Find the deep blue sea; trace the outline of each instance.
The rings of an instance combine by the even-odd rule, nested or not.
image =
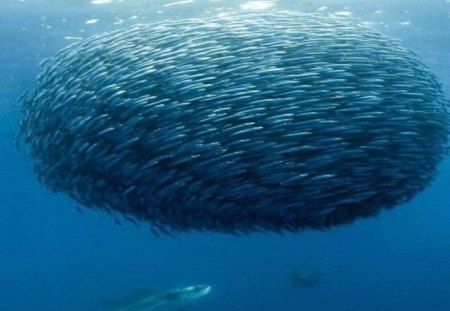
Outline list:
[[[105,301],[123,298],[140,288],[150,288],[156,292],[197,284],[208,284],[213,288],[208,295],[186,307],[186,310],[213,311],[292,311],[296,310],[315,311],[450,311],[450,159],[444,160],[438,168],[438,175],[433,184],[409,202],[372,218],[324,231],[311,231],[281,235],[270,233],[237,236],[213,233],[187,233],[177,237],[155,236],[145,224],[138,227],[124,220],[119,224],[107,213],[84,209],[77,212],[76,203],[63,194],[54,194],[38,182],[33,172],[33,161],[25,155],[25,148],[15,149],[14,142],[20,116],[19,95],[35,85],[38,63],[69,44],[91,35],[140,23],[196,17],[213,16],[222,12],[287,10],[291,11],[332,13],[359,19],[385,34],[400,40],[422,60],[438,77],[446,94],[450,96],[450,0],[444,0],[316,0],[274,0],[270,1],[218,0],[165,1],[161,0],[120,0],[104,1],[74,0],[0,0],[0,307],[0,311],[91,311],[114,310],[105,307]],[[314,284],[302,285],[292,275],[305,270],[317,275]]]

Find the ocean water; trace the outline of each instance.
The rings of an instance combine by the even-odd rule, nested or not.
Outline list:
[[[360,220],[351,225],[326,230],[280,235],[270,233],[236,236],[212,233],[188,233],[176,237],[154,236],[146,225],[137,226],[125,221],[118,223],[109,214],[88,210],[77,211],[75,202],[60,194],[53,194],[37,182],[32,170],[32,162],[25,154],[24,148],[15,149],[14,142],[20,116],[19,95],[34,86],[38,63],[74,41],[105,31],[127,27],[133,24],[196,17],[213,16],[224,12],[281,10],[332,13],[362,20],[383,33],[401,40],[406,47],[414,51],[438,77],[446,94],[450,95],[450,0],[377,1],[313,0],[308,1],[282,0],[276,1],[200,0],[184,1],[118,0],[109,2],[82,0],[0,0],[0,307],[0,311],[95,311],[108,310],[104,301],[120,299],[141,288],[149,288],[156,293],[174,288],[206,283],[213,288],[207,296],[188,306],[186,310],[215,311],[252,310],[365,311],[424,310],[443,311],[450,310],[450,208],[450,160],[444,160],[438,168],[439,172],[433,184],[409,202],[374,218]],[[292,275],[306,270],[318,275],[313,284],[301,284]]]

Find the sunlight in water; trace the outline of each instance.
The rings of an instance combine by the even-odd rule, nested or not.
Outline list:
[[[112,0],[92,0],[91,3],[92,4],[100,5],[101,4],[107,4],[112,2]]]
[[[269,8],[273,6],[274,4],[274,2],[270,1],[250,1],[240,5],[241,8],[244,9],[260,10]]]
[[[180,1],[169,3],[164,5],[164,7],[168,7],[177,5],[186,4],[192,3],[195,1],[193,0],[182,0],[184,1]]]
[[[85,23],[86,24],[94,24],[98,22],[100,20],[96,19],[88,19],[90,20],[86,20]]]
[[[348,11],[337,11],[339,12],[335,12],[332,14],[339,16],[351,16],[352,14],[352,12]]]

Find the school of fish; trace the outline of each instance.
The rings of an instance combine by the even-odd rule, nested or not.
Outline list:
[[[408,201],[434,179],[437,165],[447,153],[449,126],[448,102],[436,78],[417,57],[398,42],[352,19],[329,15],[279,12],[228,14],[206,18],[143,24],[94,36],[73,44],[41,63],[36,88],[22,97],[21,136],[26,143],[39,180],[54,192],[64,192],[84,206],[120,213],[137,221],[149,221],[156,232],[212,231],[235,233],[298,231],[304,229],[321,229],[375,215],[380,211]]]

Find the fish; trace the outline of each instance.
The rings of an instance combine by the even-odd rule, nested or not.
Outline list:
[[[321,283],[321,279],[322,279],[321,275],[317,269],[317,268],[308,265],[302,264],[296,267],[290,272],[291,279],[296,286],[300,288],[311,287],[316,286]]]
[[[21,98],[22,111],[19,139],[24,141],[38,180],[52,191],[66,194],[84,206],[122,215],[126,220],[150,223],[153,232],[171,235],[192,231],[209,231],[236,234],[266,231],[271,232],[321,230],[350,223],[357,219],[372,216],[412,199],[417,193],[429,186],[436,176],[438,165],[448,154],[450,123],[449,103],[436,76],[409,50],[395,40],[372,29],[355,19],[318,13],[281,12],[250,12],[136,25],[79,40],[40,63],[36,86]]]

